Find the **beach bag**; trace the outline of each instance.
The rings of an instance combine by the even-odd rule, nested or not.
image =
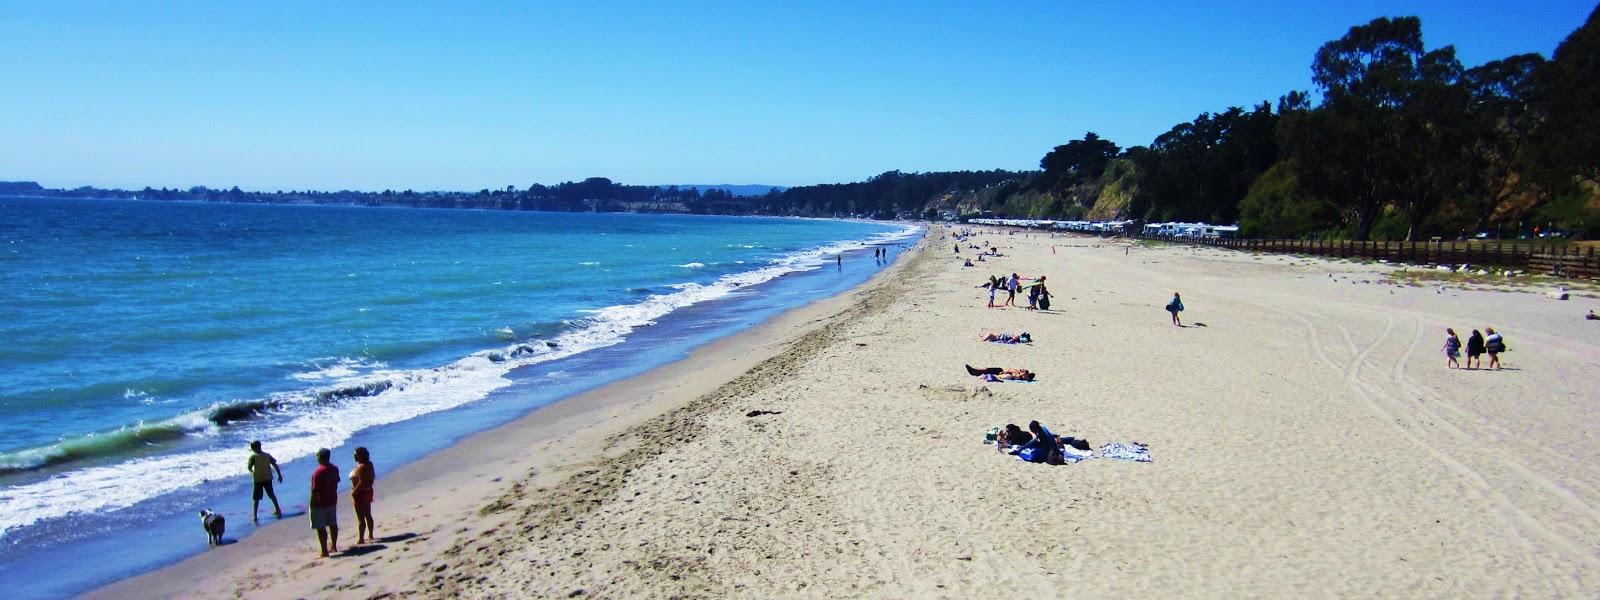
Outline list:
[[[989,430],[985,435],[985,443],[996,443],[999,434],[1002,428],[996,427]]]
[[[1028,332],[1023,332],[1015,339],[1020,343],[1031,343],[1032,339]]]
[[[1184,309],[1181,301],[1175,299],[1167,304],[1166,310],[1174,313],[1183,311]]]

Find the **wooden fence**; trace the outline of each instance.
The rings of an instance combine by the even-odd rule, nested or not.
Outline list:
[[[1152,237],[1143,238],[1260,252],[1305,254],[1331,257],[1382,260],[1415,264],[1477,265],[1519,269],[1532,273],[1579,279],[1600,279],[1600,258],[1592,245],[1474,241],[1410,242],[1329,240],[1189,238]]]

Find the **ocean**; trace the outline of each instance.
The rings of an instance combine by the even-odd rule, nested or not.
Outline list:
[[[884,266],[865,248],[909,243],[920,230],[911,226],[844,221],[702,216],[520,212],[15,198],[0,197],[0,470],[0,578],[28,596],[64,596],[205,550],[194,533],[193,512],[208,505],[229,517],[231,539],[250,532],[245,445],[257,439],[285,466],[285,510],[303,499],[303,479],[315,449],[368,445],[386,469],[554,401],[682,357],[693,347],[741,330],[773,314],[848,289]],[[131,539],[142,540],[136,556],[113,556],[94,567],[58,562],[84,552],[113,553]]]

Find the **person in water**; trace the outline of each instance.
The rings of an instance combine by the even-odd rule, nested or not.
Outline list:
[[[253,482],[252,497],[252,522],[258,522],[259,503],[264,495],[270,499],[273,505],[275,518],[281,518],[282,514],[280,505],[273,489],[272,480],[275,470],[278,483],[282,483],[283,479],[281,469],[274,457],[264,452],[260,441],[252,441],[249,446],[252,453],[247,461],[247,470],[251,473]]]
[[[1177,326],[1182,327],[1181,321],[1178,314],[1183,311],[1184,307],[1179,293],[1175,292],[1173,297],[1166,307],[1166,310],[1170,313],[1173,324]]]
[[[992,367],[981,369],[976,369],[968,365],[964,365],[969,375],[976,376],[983,376],[988,375],[1000,380],[1027,381],[1035,381],[1036,375],[1028,370],[1019,368],[1011,369],[996,367]]]
[[[358,544],[371,540],[375,541],[375,525],[372,518],[371,507],[374,497],[375,469],[371,461],[367,447],[356,447],[353,456],[357,466],[351,470],[350,480],[352,486],[351,495],[358,526]]]
[[[1461,354],[1462,342],[1452,328],[1447,328],[1447,337],[1444,343],[1443,350],[1447,357],[1447,368],[1455,369],[1460,367],[1458,360]]]
[[[1476,369],[1481,367],[1481,356],[1485,351],[1485,342],[1481,333],[1477,330],[1473,330],[1467,342],[1467,369]]]

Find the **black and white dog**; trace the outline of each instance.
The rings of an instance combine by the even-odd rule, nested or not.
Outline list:
[[[223,535],[225,531],[225,521],[224,516],[206,509],[199,512],[203,528],[207,532],[208,538],[208,544],[211,546],[217,546],[221,544]]]

